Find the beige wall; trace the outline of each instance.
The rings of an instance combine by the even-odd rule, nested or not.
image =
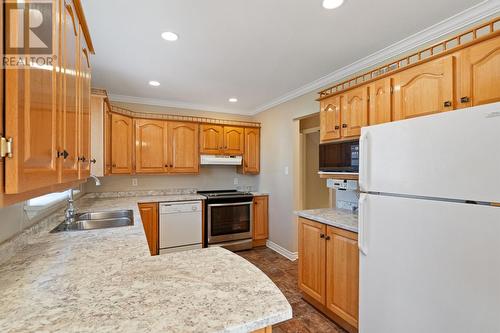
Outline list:
[[[294,118],[318,112],[319,104],[315,101],[316,93],[309,93],[260,113],[256,115],[255,119],[262,123],[261,134],[261,172],[259,176],[259,191],[270,192],[269,207],[269,221],[270,240],[292,252],[297,252],[296,219],[292,212],[297,208],[296,196],[298,184],[295,179],[298,171],[294,166],[298,159],[298,151],[299,121]],[[288,175],[285,174],[285,167],[288,167]]]
[[[252,190],[258,190],[258,180],[257,176],[243,175],[236,173],[236,166],[201,166],[199,175],[117,175],[101,178],[102,186],[96,187],[94,182],[90,181],[85,184],[85,188],[86,192],[132,191],[170,189],[193,188],[201,190],[222,189],[234,189],[238,187],[245,191],[247,186],[252,186]],[[132,186],[132,179],[136,178],[138,182],[138,186]],[[233,184],[236,177],[238,180],[238,185]]]
[[[330,207],[330,195],[325,183],[325,179],[321,179],[318,175],[319,167],[319,150],[320,136],[318,131],[305,135],[305,150],[304,154],[305,162],[304,179],[305,177],[304,186],[304,209],[326,208]]]

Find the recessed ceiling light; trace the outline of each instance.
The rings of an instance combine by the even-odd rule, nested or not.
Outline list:
[[[229,98],[229,100],[228,101],[232,103],[234,103],[238,102],[238,99],[233,97],[234,98]]]
[[[161,35],[162,38],[167,41],[174,41],[178,40],[178,36],[177,34],[173,32],[167,31],[168,32],[163,32]]]
[[[157,87],[158,86],[160,86],[160,83],[157,81],[149,81],[149,85]]]
[[[344,2],[344,0],[323,0],[323,7],[326,9],[334,9],[340,7]]]

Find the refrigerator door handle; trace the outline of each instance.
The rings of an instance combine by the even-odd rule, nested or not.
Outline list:
[[[361,253],[366,257],[368,253],[367,244],[367,228],[365,224],[366,222],[365,214],[366,210],[366,206],[367,194],[361,192],[358,207],[358,247]]]
[[[366,131],[361,137],[359,142],[360,152],[360,169],[358,182],[359,184],[360,191],[366,192],[367,190],[367,186],[368,180],[367,182],[368,168],[368,131]]]

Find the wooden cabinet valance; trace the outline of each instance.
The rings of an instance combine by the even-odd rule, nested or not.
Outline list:
[[[429,58],[406,67],[398,68],[392,72],[388,70],[378,79],[371,79],[365,84],[357,84],[351,88],[343,89],[343,84],[338,85],[342,91],[330,92],[333,88],[320,92],[320,132],[321,142],[325,142],[360,137],[360,127],[433,114],[478,105],[500,101],[500,31],[491,30],[489,34],[478,38],[467,44],[459,44],[455,51],[450,49],[440,54],[434,54]],[[469,32],[476,34],[483,25]]]

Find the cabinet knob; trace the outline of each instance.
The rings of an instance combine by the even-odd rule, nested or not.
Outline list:
[[[165,164],[164,167],[167,168],[170,166],[167,164]]]
[[[470,98],[467,96],[463,96],[465,97],[461,97],[460,100],[461,103],[466,103],[470,102]]]
[[[78,157],[78,161],[85,162],[86,160],[85,156],[80,156],[82,157]]]
[[[444,103],[444,107],[451,107],[452,106],[452,102],[450,101],[445,101]]]
[[[331,239],[330,236],[325,236],[327,237],[324,239],[329,240]]]
[[[96,159],[94,159],[96,158],[92,159],[91,158],[90,163],[96,164]]]
[[[321,233],[320,236],[320,238],[325,238],[325,234]]]
[[[112,167],[115,168],[116,166],[116,164],[112,164]]]
[[[335,127],[335,131],[336,130],[340,129],[340,126],[336,125]]]
[[[171,164],[168,166],[171,168],[173,168],[173,165]]]
[[[58,150],[57,155],[58,159],[59,157],[63,157],[63,159],[66,159],[69,155],[69,153],[65,150],[61,151],[63,152],[59,152]]]
[[[342,128],[347,128],[347,124],[342,124]]]

